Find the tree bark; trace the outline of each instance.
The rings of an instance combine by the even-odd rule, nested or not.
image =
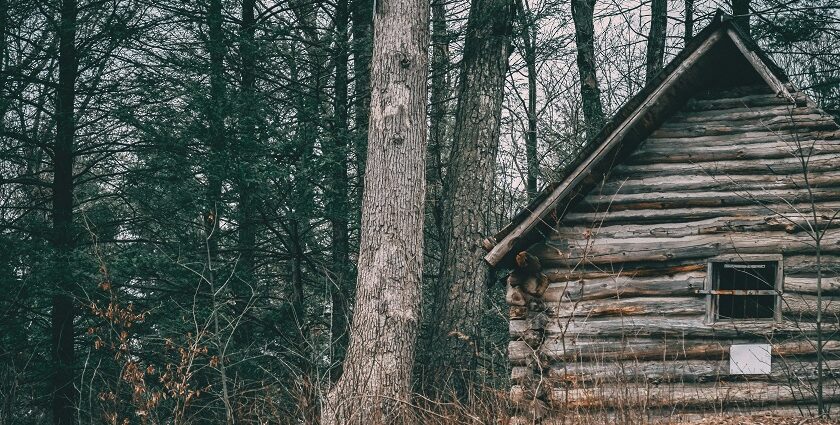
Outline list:
[[[581,88],[582,107],[584,116],[586,135],[587,139],[592,139],[600,130],[603,125],[604,119],[603,107],[600,97],[600,90],[596,74],[596,67],[594,55],[594,24],[593,20],[595,0],[572,0],[572,15],[575,25],[575,37],[577,52],[577,63]]]
[[[650,82],[659,72],[663,66],[664,49],[665,47],[667,22],[667,0],[651,0],[651,23],[648,37],[646,63],[646,82]]]
[[[749,35],[751,31],[750,24],[750,0],[732,0],[732,10],[735,22],[742,29]]]
[[[694,15],[694,0],[685,0],[684,3],[685,12],[684,27],[684,44],[686,47],[693,37]]]
[[[522,29],[522,36],[528,83],[528,101],[527,110],[528,128],[525,140],[526,146],[526,161],[527,165],[526,188],[528,199],[533,199],[537,193],[537,183],[539,171],[537,152],[537,94],[536,45],[537,41],[536,34],[536,26],[532,12],[525,9],[525,5],[520,2]]]
[[[51,350],[53,365],[52,397],[53,423],[59,425],[75,424],[75,406],[78,395],[73,383],[74,373],[74,331],[73,324],[75,316],[73,290],[72,252],[74,248],[75,239],[72,227],[74,181],[73,177],[75,125],[74,107],[76,90],[75,85],[78,72],[75,41],[78,8],[75,0],[62,0],[58,33],[59,40],[58,81],[55,110],[56,124],[52,204],[52,236],[51,245],[54,250],[55,262],[53,272],[56,279],[52,304],[52,337]]]
[[[488,233],[489,213],[494,188],[495,162],[498,148],[503,91],[509,57],[514,4],[508,0],[473,0],[467,25],[462,66],[459,82],[453,145],[444,185],[444,209],[442,255],[439,289],[444,292],[440,297],[437,330],[433,338],[440,342],[438,361],[434,362],[440,383],[450,382],[459,390],[464,390],[474,369],[479,335],[479,322],[483,315],[488,271],[480,244],[482,237]]]
[[[400,418],[408,402],[420,311],[425,187],[425,161],[429,26],[429,6],[427,2],[416,0],[386,0],[377,2],[374,24],[374,45],[371,74],[371,109],[367,165],[362,213],[356,299],[349,343],[343,374],[324,402],[322,413],[322,424],[392,423]]]

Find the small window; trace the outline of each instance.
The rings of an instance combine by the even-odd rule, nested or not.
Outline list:
[[[777,256],[753,256],[748,258],[741,257],[712,259],[709,264],[705,293],[707,297],[707,321],[711,323],[718,321],[747,320],[777,320],[781,319],[780,308],[780,298],[782,287],[782,259]]]

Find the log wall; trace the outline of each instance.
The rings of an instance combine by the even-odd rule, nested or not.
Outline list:
[[[835,216],[840,210],[840,131],[834,121],[799,95],[794,104],[757,89],[740,88],[734,92],[722,92],[694,98],[649,137],[636,151],[615,166],[602,183],[570,208],[553,234],[528,250],[539,258],[551,283],[541,302],[511,309],[509,357],[513,367],[511,396],[530,418],[549,422],[556,411],[571,408],[616,410],[632,404],[669,411],[691,411],[764,408],[793,410],[793,406],[814,407],[817,363],[815,358],[817,270],[813,233],[815,228],[823,231],[821,264],[826,362],[825,401],[840,403],[840,222]],[[784,266],[782,322],[705,322],[706,296],[696,292],[704,287],[709,259],[724,254],[782,254]],[[735,343],[769,343],[772,347],[772,373],[752,376],[729,375],[729,347]],[[803,168],[803,158],[807,158],[807,178]]]

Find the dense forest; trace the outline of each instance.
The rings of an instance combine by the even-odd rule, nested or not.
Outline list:
[[[730,15],[826,111],[840,117],[840,7],[835,0],[654,0],[637,2],[594,0],[288,0],[0,0],[0,409],[0,424],[175,423],[500,423],[506,416],[509,369],[506,357],[508,335],[503,270],[488,268],[480,241],[500,228],[546,184],[555,180],[615,110],[647,83],[721,9]]]

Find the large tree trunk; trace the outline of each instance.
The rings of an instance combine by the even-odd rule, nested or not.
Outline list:
[[[732,0],[732,10],[736,24],[748,34],[749,34],[751,30],[750,25],[750,0]]]
[[[371,74],[371,113],[362,215],[356,298],[349,345],[342,375],[323,405],[322,424],[352,424],[391,423],[397,420],[406,407],[409,396],[420,310],[425,186],[425,162],[429,24],[429,7],[427,2],[416,0],[388,0],[377,2],[374,24],[374,45]]]
[[[352,273],[349,257],[349,236],[348,169],[348,155],[347,148],[350,135],[348,127],[348,64],[349,60],[348,37],[348,27],[349,19],[348,0],[337,0],[335,15],[335,46],[333,59],[335,67],[335,85],[333,131],[330,139],[326,146],[328,188],[327,189],[327,217],[331,226],[331,251],[332,269],[334,281],[330,291],[332,308],[331,325],[333,360],[337,365],[341,364],[348,340],[347,325],[347,282]],[[341,366],[331,375],[331,379],[337,380],[341,374]]]
[[[434,366],[438,369],[439,383],[451,382],[459,390],[464,389],[470,373],[474,370],[479,333],[479,322],[483,315],[487,281],[487,268],[480,242],[487,233],[489,206],[492,202],[496,153],[498,149],[500,118],[504,85],[510,49],[510,38],[514,8],[510,0],[473,0],[466,30],[466,37],[458,93],[453,145],[444,186],[444,208],[442,254],[439,289],[444,292],[439,301],[440,314],[436,315],[437,329],[433,338],[440,343],[438,360]]]
[[[666,38],[667,16],[667,0],[652,0],[651,5],[651,22],[647,44],[646,71],[646,82],[651,81],[659,72],[663,66],[664,51]]]
[[[582,106],[584,117],[587,139],[592,139],[600,130],[603,125],[604,119],[603,107],[600,97],[600,90],[596,74],[596,67],[594,53],[594,24],[593,20],[595,0],[572,0],[572,15],[575,26],[575,37],[577,52],[577,63],[581,88]]]
[[[535,18],[531,10],[525,10],[527,6],[520,0],[523,49],[527,72],[528,90],[528,103],[526,108],[528,127],[525,140],[526,148],[526,163],[527,167],[526,180],[526,189],[529,201],[537,195],[537,183],[539,171],[537,152],[537,73],[536,66],[537,58],[536,54],[537,32]]]
[[[72,257],[74,246],[74,233],[72,228],[74,183],[73,178],[75,122],[74,111],[77,65],[75,41],[77,13],[76,0],[62,0],[58,33],[59,39],[58,78],[55,109],[56,124],[52,204],[52,218],[53,224],[51,244],[55,252],[55,262],[52,272],[56,279],[52,304],[52,339],[51,348],[53,363],[52,401],[53,423],[63,425],[75,423],[75,407],[77,392],[73,385],[74,365],[74,312]]]

